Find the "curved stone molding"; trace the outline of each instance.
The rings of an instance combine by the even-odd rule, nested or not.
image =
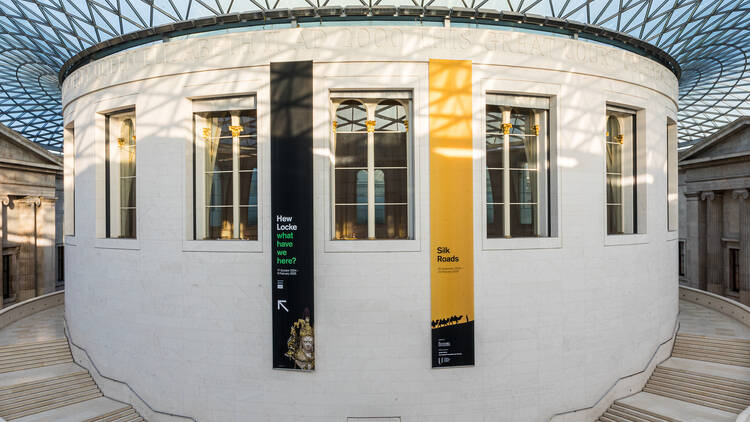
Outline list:
[[[681,300],[686,300],[709,308],[733,318],[750,327],[750,307],[735,301],[719,295],[705,291],[685,286],[680,286],[679,296]]]
[[[747,189],[740,189],[738,190],[733,190],[732,195],[733,199],[747,200],[750,195],[750,194]]]
[[[27,317],[35,313],[57,306],[64,304],[64,290],[54,292],[40,296],[21,302],[0,310],[0,329],[6,327],[12,323]]]

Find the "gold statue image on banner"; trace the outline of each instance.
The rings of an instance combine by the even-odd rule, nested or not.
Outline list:
[[[313,370],[315,365],[314,348],[314,337],[313,328],[309,321],[309,316],[306,315],[304,319],[299,319],[293,323],[290,329],[290,336],[287,342],[288,351],[284,355],[295,362],[295,367],[305,370]]]

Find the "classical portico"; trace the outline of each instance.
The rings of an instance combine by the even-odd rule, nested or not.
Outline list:
[[[680,181],[680,279],[682,283],[718,294],[735,298],[745,304],[750,304],[750,203],[748,191],[750,187],[750,118],[741,118],[728,125],[711,137],[705,139],[681,155],[679,175]]]
[[[2,254],[0,265],[2,292],[0,307],[32,298],[41,294],[52,292],[56,289],[57,273],[56,220],[60,211],[57,201],[59,180],[62,175],[62,164],[60,159],[17,133],[0,124],[0,247]]]

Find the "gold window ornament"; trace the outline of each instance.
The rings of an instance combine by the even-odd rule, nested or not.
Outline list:
[[[374,120],[367,120],[366,122],[367,132],[374,132],[376,123]]]
[[[337,121],[333,120],[335,121],[332,121],[332,128],[333,132],[336,132],[337,126]]]
[[[539,125],[534,125],[533,128],[534,134],[538,136],[540,131],[540,129]]]
[[[510,134],[510,131],[512,127],[512,124],[510,123],[503,123],[502,126],[503,134],[505,135]]]
[[[229,126],[229,128],[231,132],[233,137],[238,137],[243,130],[242,126]]]
[[[619,144],[623,144],[624,140],[624,136],[621,134],[619,136],[618,134],[616,138]]]
[[[201,134],[202,132],[202,137],[207,141],[210,139],[211,135],[211,129],[209,128],[202,128]]]

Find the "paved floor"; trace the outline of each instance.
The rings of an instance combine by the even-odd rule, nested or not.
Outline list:
[[[730,317],[708,308],[688,301],[681,300],[679,304],[680,314],[679,313],[680,329],[680,333],[702,335],[716,338],[717,337],[745,339],[750,339],[750,328]]]
[[[0,330],[0,346],[5,346],[15,344],[30,343],[65,338],[63,321],[64,311],[64,305],[60,305],[37,313],[11,324]]]

